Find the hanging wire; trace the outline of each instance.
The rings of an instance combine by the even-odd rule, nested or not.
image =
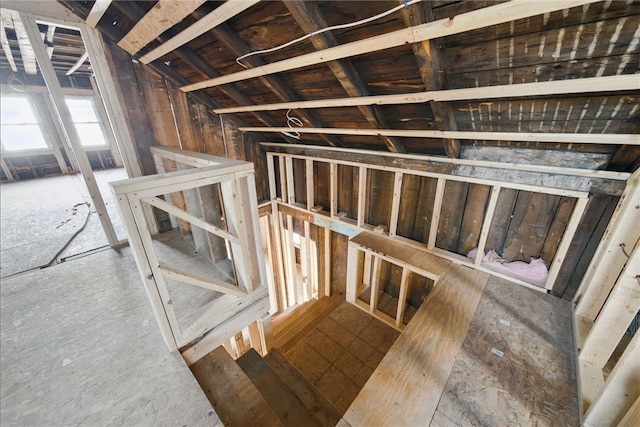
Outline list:
[[[25,92],[25,85],[16,75],[12,73],[8,78],[7,81],[8,84],[11,89],[16,92]],[[19,87],[15,86],[17,85],[21,86]]]
[[[287,122],[288,127],[291,129],[291,132],[286,131],[280,132],[289,137],[299,140],[300,138],[300,133],[294,129],[292,125],[298,126],[299,127],[303,127],[303,122],[299,118],[294,116],[290,116],[291,109],[289,109],[286,114]]]
[[[274,52],[285,48],[299,42],[316,35],[329,31],[341,29],[346,29],[367,23],[389,15],[401,9],[422,1],[423,0],[415,0],[407,1],[405,0],[404,3],[386,11],[374,16],[350,23],[342,24],[328,27],[310,33],[275,47],[267,49],[251,52],[236,58],[236,62],[243,67],[248,68],[240,62],[242,60],[251,56],[261,54]]]

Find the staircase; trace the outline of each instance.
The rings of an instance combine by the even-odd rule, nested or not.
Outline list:
[[[275,426],[334,427],[342,416],[332,403],[325,397],[287,360],[283,354],[306,335],[310,330],[344,302],[344,295],[336,294],[326,298],[315,299],[290,309],[274,317],[272,321],[274,339],[273,347],[263,359],[253,348],[234,361],[223,347],[219,347],[192,365],[191,370],[225,426],[246,426],[250,425]]]

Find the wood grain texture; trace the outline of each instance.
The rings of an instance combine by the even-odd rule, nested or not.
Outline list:
[[[448,378],[455,361],[455,356],[462,344],[489,277],[487,273],[480,273],[466,267],[452,265],[440,279],[412,320],[392,347],[346,413],[343,418],[351,425],[428,425],[431,421]]]
[[[241,369],[233,360],[223,347],[219,347],[191,366],[192,371],[225,426],[242,426],[253,425],[257,422],[263,426],[283,426],[281,422],[260,393]]]

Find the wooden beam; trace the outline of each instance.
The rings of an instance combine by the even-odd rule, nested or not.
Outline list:
[[[347,128],[303,128],[295,128],[300,133],[346,135],[371,136],[385,135],[394,136],[424,138],[451,138],[471,140],[516,141],[523,141],[543,143],[563,143],[570,144],[574,143],[587,144],[620,145],[640,145],[640,135],[630,134],[597,134],[575,133],[543,133],[521,132],[493,132],[459,131],[417,130],[373,129]],[[287,127],[238,127],[241,132],[281,132],[291,130]]]
[[[13,72],[17,72],[18,70],[16,66],[6,33],[4,25],[3,20],[0,23],[0,41],[1,45],[11,69]]]
[[[38,27],[34,17],[20,12],[19,17],[24,26],[26,39],[32,48],[46,84],[50,92],[51,98],[68,142],[73,150],[86,185],[108,241],[111,246],[116,246],[119,242],[102,197],[86,154],[83,148],[70,112],[65,102],[59,81],[40,35]]]
[[[24,22],[22,20],[20,13],[12,10],[2,9],[3,20],[11,22],[15,31],[22,60],[25,73],[31,75],[37,75],[36,57],[34,53],[34,49],[27,33]],[[38,29],[39,38],[36,43],[40,43],[42,42],[40,34]]]
[[[65,74],[66,76],[70,76],[71,75],[81,66],[86,62],[89,57],[89,55],[87,51],[85,51],[81,57],[78,60]]]
[[[335,60],[377,51],[399,46],[409,43],[414,43],[460,33],[555,11],[592,3],[599,0],[561,0],[553,2],[532,2],[525,0],[514,0],[508,2],[480,9],[459,15],[453,18],[447,18],[365,39],[349,43],[339,46],[283,60],[257,68],[226,75],[221,77],[187,85],[180,89],[188,92],[244,80],[259,76],[281,72]]]
[[[85,21],[86,25],[92,28],[95,28],[99,21],[105,13],[112,1],[113,0],[96,0],[91,9]]]
[[[413,43],[412,47],[426,91],[442,90],[448,87],[444,70],[444,65],[438,48],[434,40],[425,40],[419,43]],[[407,28],[435,20],[430,2],[420,2],[402,10],[403,19]],[[439,103],[432,101],[429,104],[434,115],[436,125],[439,130],[458,130],[454,115],[452,106],[449,102]],[[452,138],[442,140],[447,157],[456,158],[460,157],[460,141]]]
[[[165,31],[181,21],[206,1],[204,0],[159,0],[147,14],[135,24],[133,28],[129,31],[123,39],[118,42],[119,46],[132,55],[135,54]]]
[[[198,19],[198,21],[150,52],[139,58],[142,63],[147,64],[174,50],[226,21],[247,9],[255,4],[260,0],[227,0],[227,1],[205,16]]]
[[[54,25],[49,25],[46,34],[45,39],[47,43],[47,51],[49,58],[53,58],[52,57],[54,50],[54,45],[53,45],[56,26]]]
[[[213,36],[222,43],[237,56],[241,56],[252,51],[250,47],[236,34],[230,26],[226,24],[222,24],[212,30]],[[287,102],[298,102],[300,98],[277,76],[271,75],[258,78],[264,85],[280,99]],[[310,111],[300,111],[295,113],[313,127],[321,127],[322,121],[318,118],[316,114]],[[258,67],[266,64],[259,56],[254,55],[245,59],[244,63],[250,67]],[[342,142],[338,137],[330,135],[324,135],[322,138],[331,146],[343,146]],[[196,11],[196,18],[198,14]]]
[[[328,27],[327,23],[315,2],[295,1],[284,2],[284,4],[305,33],[313,33],[320,29]],[[362,97],[368,95],[368,90],[352,63],[347,59],[336,61],[330,61],[326,64],[350,97]],[[358,107],[365,118],[372,126],[379,128],[389,128],[388,122],[377,107],[363,105]],[[310,38],[316,50],[323,50],[339,45],[336,39],[331,32],[323,32]],[[391,152],[407,152],[402,143],[397,137],[380,137]]]
[[[232,284],[220,280],[214,277],[197,277],[191,272],[180,267],[161,264],[159,267],[165,278],[196,286],[213,291],[242,297],[247,295],[247,292]]]
[[[222,114],[242,112],[321,108],[344,107],[366,105],[387,105],[484,99],[491,99],[585,93],[640,90],[640,80],[636,75],[609,76],[577,79],[495,86],[431,91],[399,94],[314,100],[233,107],[214,109],[215,114]]]

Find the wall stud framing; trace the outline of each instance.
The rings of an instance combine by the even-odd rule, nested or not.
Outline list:
[[[389,236],[395,236],[396,234],[398,219],[403,176],[402,172],[395,172],[392,204],[389,231]]]
[[[493,186],[484,219],[477,248],[477,253],[473,263],[477,266],[480,265],[484,255],[484,251],[489,232],[492,222],[501,188],[498,186]]]

